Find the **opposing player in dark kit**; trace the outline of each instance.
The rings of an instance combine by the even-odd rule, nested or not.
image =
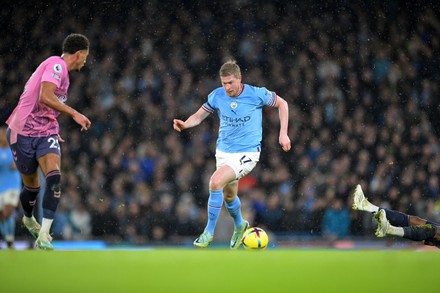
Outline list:
[[[68,98],[69,78],[68,71],[78,71],[85,65],[89,52],[89,40],[82,34],[70,34],[63,41],[62,56],[51,56],[41,63],[26,83],[24,90],[15,109],[6,122],[9,127],[7,131],[7,139],[13,154],[16,165],[20,173],[24,186],[20,194],[20,199],[24,212],[23,223],[32,235],[37,238],[36,245],[42,250],[53,250],[52,241],[50,230],[61,195],[61,152],[59,142],[64,142],[59,135],[59,126],[57,118],[61,112],[71,116],[73,120],[81,126],[81,131],[89,130],[91,123],[87,117],[65,104]],[[40,181],[38,167],[40,167],[45,177],[45,190],[42,203],[43,209],[43,217],[41,227],[33,215],[33,210],[40,187]]]
[[[440,224],[415,216],[406,214],[393,210],[379,207],[369,202],[365,196],[360,185],[357,185],[353,194],[353,209],[363,211],[374,213],[374,217],[378,222],[378,227],[375,234],[378,237],[395,236],[417,241],[423,241],[424,244],[434,246],[440,248]]]

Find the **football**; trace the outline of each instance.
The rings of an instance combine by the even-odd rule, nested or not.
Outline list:
[[[248,229],[247,229],[244,234],[241,241],[243,246],[246,250],[262,250],[266,248],[268,244],[269,240],[267,233],[262,229],[258,227],[253,227]]]

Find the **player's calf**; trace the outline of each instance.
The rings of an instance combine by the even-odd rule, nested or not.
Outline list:
[[[31,218],[33,214],[33,209],[36,203],[36,200],[40,190],[40,187],[35,188],[26,186],[24,186],[20,194],[20,201],[23,208],[24,215],[28,218]]]
[[[61,178],[61,173],[58,169],[50,172],[46,176],[46,187],[43,200],[43,218],[49,219],[53,219],[55,215],[56,210],[60,200],[61,194],[61,184],[60,186]]]

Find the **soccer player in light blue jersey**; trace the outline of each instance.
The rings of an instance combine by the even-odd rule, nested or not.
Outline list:
[[[173,128],[178,132],[198,125],[212,113],[217,112],[220,121],[216,151],[216,171],[212,174],[209,184],[208,215],[208,222],[203,232],[194,242],[195,247],[206,248],[213,240],[215,227],[224,201],[227,210],[233,219],[235,228],[230,244],[230,249],[236,249],[241,245],[240,241],[245,231],[249,227],[249,223],[242,218],[240,200],[237,195],[238,189],[238,180],[248,174],[256,166],[260,156],[262,136],[262,110],[263,106],[278,108],[280,123],[279,142],[283,150],[287,152],[292,147],[288,134],[288,103],[275,93],[263,87],[258,87],[242,83],[242,77],[240,68],[234,60],[230,60],[222,65],[219,72],[222,87],[217,88],[210,93],[207,100],[197,112],[184,121],[175,118]]]
[[[8,146],[6,135],[6,128],[1,126],[0,131],[0,231],[4,240],[6,241],[8,248],[14,248],[15,232],[15,210],[18,206],[21,187],[21,180],[20,175],[16,168],[12,153]]]

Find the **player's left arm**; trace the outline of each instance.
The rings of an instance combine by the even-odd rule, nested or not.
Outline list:
[[[288,136],[288,127],[289,113],[288,104],[284,99],[277,95],[275,103],[273,107],[278,108],[280,123],[279,142],[282,148],[285,152],[289,151],[291,148],[291,144],[290,139]]]

